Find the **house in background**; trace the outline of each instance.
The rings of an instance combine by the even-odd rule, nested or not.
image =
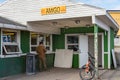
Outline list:
[[[116,37],[115,35],[114,43],[114,47],[116,55],[117,64],[120,65],[120,10],[108,10],[108,12],[119,25],[119,32],[118,30]]]
[[[120,27],[120,10],[108,10],[108,12],[119,25]],[[115,50],[116,52],[120,52],[120,28],[119,26],[119,30],[115,38]]]
[[[54,67],[54,63],[55,51],[57,49],[72,49],[74,52],[72,63],[72,67],[75,68],[79,68],[83,61],[87,59],[87,57],[82,58],[81,54],[85,54],[85,53],[89,52],[93,55],[94,55],[95,49],[98,48],[98,65],[105,69],[110,69],[112,64],[111,59],[111,50],[114,49],[114,33],[119,30],[118,29],[119,26],[117,24],[106,11],[105,9],[90,5],[82,3],[73,3],[66,0],[30,0],[32,1],[24,0],[8,0],[0,6],[0,16],[12,21],[14,21],[22,25],[19,25],[12,23],[14,25],[6,25],[1,22],[0,37],[1,35],[0,58],[0,77],[6,76],[14,74],[17,74],[25,72],[26,60],[25,62],[26,54],[28,53],[32,53],[36,54],[35,50],[40,41],[43,41],[47,49],[47,63],[48,67]],[[95,46],[94,35],[99,36],[95,39],[99,41],[96,44]],[[7,20],[3,21],[7,22]],[[38,66],[37,64],[36,67]]]

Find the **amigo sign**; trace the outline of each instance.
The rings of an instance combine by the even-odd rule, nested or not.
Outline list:
[[[57,7],[53,7],[43,8],[41,10],[41,14],[44,15],[55,14],[66,13],[66,6],[55,6]]]

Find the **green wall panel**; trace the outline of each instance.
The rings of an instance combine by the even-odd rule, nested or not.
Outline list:
[[[54,67],[54,62],[55,54],[47,54],[46,57],[47,67],[49,68]]]
[[[1,28],[0,30],[0,46],[1,44]],[[1,48],[0,47],[0,52],[1,52]],[[0,54],[1,54],[1,53],[0,53]]]
[[[108,52],[108,32],[106,32],[108,31],[104,32],[104,52]]]
[[[25,72],[25,63],[26,65],[25,57],[17,57],[15,58],[1,58],[0,61],[0,77],[9,76],[9,75],[13,75]]]
[[[114,32],[112,28],[110,30],[110,49],[114,49]]]
[[[104,68],[107,69],[108,69],[108,54],[104,54]]]
[[[110,28],[110,47],[111,59],[110,57],[111,61],[110,59],[111,68],[115,67],[114,66],[113,63],[112,50],[113,48],[114,50],[114,32],[112,28]]]
[[[94,31],[94,27],[76,27],[72,28],[68,28],[68,29],[63,28],[61,29],[61,33],[65,34],[69,34],[82,33],[93,33]],[[98,28],[98,32],[103,32],[105,31],[100,28]]]
[[[29,51],[30,47],[30,32],[26,31],[21,31],[21,48],[23,53],[28,53],[30,50]]]
[[[65,46],[65,38],[64,34],[60,34],[62,35],[53,35],[53,51],[55,51],[57,49],[64,49],[65,48],[64,44]]]
[[[65,34],[76,34],[83,33],[81,34],[90,33],[94,33],[94,27],[88,27],[90,28],[86,27],[76,27],[72,28],[67,28],[69,29],[62,28],[61,30],[61,34],[57,35],[53,35],[53,50],[55,51],[57,49],[65,49]],[[78,60],[79,60],[77,55],[74,55],[73,60],[73,67],[78,68],[79,65],[77,64],[79,63]],[[98,28],[98,32],[104,32],[104,30],[100,28]],[[106,47],[106,46],[105,45],[105,47]]]
[[[46,54],[46,60],[47,68],[51,68],[54,67],[54,62],[55,54],[54,53],[50,54],[52,53],[48,54]],[[36,56],[36,63],[35,61],[36,65],[36,71],[39,71],[39,58],[40,57]]]
[[[72,67],[75,68],[79,68],[79,54],[74,54],[73,57]]]
[[[63,28],[61,29],[61,33],[68,34],[83,33],[89,33],[87,32],[92,33],[93,33],[94,29],[93,27],[89,28],[81,27],[76,27],[74,28],[65,29]]]

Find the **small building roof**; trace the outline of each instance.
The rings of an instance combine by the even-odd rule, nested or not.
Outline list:
[[[19,23],[27,26],[28,25],[27,22],[36,21],[42,21],[49,20],[62,19],[73,18],[77,18],[89,16],[96,15],[94,16],[99,16],[105,21],[102,21],[102,22],[111,27],[113,27],[114,30],[118,30],[118,26],[113,19],[109,16],[104,8],[102,8],[86,4],[82,3],[77,3],[71,2],[67,0],[30,0],[32,1],[24,0],[8,0],[1,5],[0,6],[0,13],[1,11],[0,16],[1,16],[5,17],[11,20],[19,22]],[[67,12],[63,14],[47,15],[43,16],[42,14],[41,16],[41,12],[40,9],[52,6],[59,6],[62,5],[66,5],[66,10]],[[103,19],[106,18],[106,20]],[[102,16],[104,17],[101,17]]]
[[[28,28],[24,25],[19,23],[12,20],[10,20],[6,18],[0,16],[0,27],[2,28],[6,28],[19,29],[23,29]],[[6,25],[7,25],[7,26],[6,27]]]
[[[0,23],[9,24],[15,25],[19,26],[26,27],[25,25],[19,23],[12,20],[10,20],[6,18],[0,16]]]

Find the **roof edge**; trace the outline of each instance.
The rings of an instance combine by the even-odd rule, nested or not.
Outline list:
[[[114,25],[114,27],[115,25],[117,29],[119,29],[119,25],[118,24],[106,10],[106,16],[111,20]]]

